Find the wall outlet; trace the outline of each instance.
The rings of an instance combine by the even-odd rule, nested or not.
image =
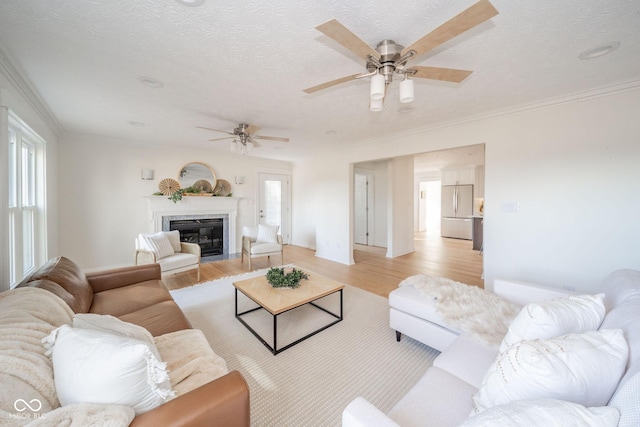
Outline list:
[[[509,201],[504,201],[501,203],[501,207],[500,211],[503,213],[519,213],[519,202]]]

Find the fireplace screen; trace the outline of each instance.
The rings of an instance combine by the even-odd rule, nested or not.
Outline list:
[[[215,218],[211,219],[195,219],[173,220],[169,222],[169,230],[178,230],[180,234],[180,239],[182,242],[195,243],[201,247],[201,256],[221,255],[224,251],[224,243],[223,218]]]

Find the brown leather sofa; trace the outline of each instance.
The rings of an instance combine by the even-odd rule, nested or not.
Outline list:
[[[58,257],[51,260],[20,283],[18,287],[39,287],[54,293],[65,301],[75,313],[87,313],[108,314],[144,327],[155,336],[190,328],[191,325],[162,282],[160,265],[152,264],[108,270],[85,275],[74,262],[64,257]],[[250,426],[249,390],[247,383],[238,371],[233,371],[224,376],[195,389],[135,418],[130,426]]]

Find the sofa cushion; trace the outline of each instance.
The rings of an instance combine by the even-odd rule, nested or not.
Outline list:
[[[540,399],[538,400],[522,400],[503,405],[495,406],[468,419],[461,427],[509,426],[514,427],[527,427],[568,426],[613,427],[618,426],[619,414],[615,408],[603,407],[597,407],[587,408],[578,404],[560,400]]]
[[[498,352],[496,348],[488,345],[466,334],[461,334],[451,345],[434,360],[433,366],[440,368],[454,375],[473,386],[477,388],[481,387],[484,376],[496,357]],[[469,363],[469,356],[473,354],[473,363]]]
[[[168,257],[157,260],[157,263],[161,265],[161,270],[164,272],[199,264],[198,263],[198,256],[193,254],[187,253],[175,253]]]
[[[164,285],[161,280],[149,280],[135,284],[111,289],[95,293],[93,303],[89,311],[93,313],[102,314],[109,314],[118,317],[138,310],[163,301],[171,301],[172,297]]]
[[[257,255],[271,253],[276,252],[280,252],[282,249],[281,245],[277,243],[254,243],[251,247],[251,255]]]
[[[177,304],[173,301],[163,301],[120,316],[121,320],[141,326],[148,330],[154,337],[160,335],[185,329],[190,329],[191,325]]]
[[[624,371],[628,355],[628,346],[620,329],[587,332],[582,334],[572,334],[547,340],[523,341],[500,353],[486,374],[481,388],[473,397],[476,414],[495,405],[506,404],[517,400],[530,399],[555,399],[572,401],[587,406],[605,406],[613,394]]]
[[[526,304],[511,323],[498,351],[503,352],[510,346],[524,340],[541,339],[546,339],[568,334],[597,330],[604,318],[605,312],[604,301],[604,294],[595,295],[572,295],[543,302]]]
[[[467,417],[473,406],[471,396],[477,389],[453,375],[436,367],[431,367],[425,374],[403,398],[388,412],[388,416],[401,426],[406,427],[424,427],[427,422],[430,426],[447,427],[459,426]]]
[[[610,309],[603,322],[601,328],[621,328],[629,345],[629,359],[627,365],[627,370],[611,400],[609,405],[617,408],[620,412],[620,427],[640,426],[640,403],[638,399],[640,392],[640,329],[638,325],[640,321],[640,272],[633,270],[621,270],[611,274],[605,279],[603,290],[606,294],[605,303]]]
[[[45,280],[56,283],[73,297],[73,302],[70,306],[73,311],[77,313],[81,313],[88,312],[93,300],[93,291],[85,275],[79,267],[72,261],[64,257],[60,256],[50,260],[35,272],[23,280],[17,287],[22,287],[33,281]],[[49,282],[42,282],[41,283],[46,284]]]
[[[76,403],[97,403],[126,405],[132,407],[137,414],[141,414],[162,404],[174,396],[166,369],[166,365],[155,357],[149,347],[148,343],[132,338],[92,329],[73,328],[67,325],[63,325],[52,333],[48,340],[52,345],[51,351],[56,389],[59,400],[63,406]]]

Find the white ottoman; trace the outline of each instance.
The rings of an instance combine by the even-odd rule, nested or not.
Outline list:
[[[396,331],[396,340],[400,341],[402,333],[431,347],[440,351],[444,350],[460,335],[460,331],[448,326],[438,314],[436,310],[436,300],[425,297],[419,290],[412,286],[403,286],[396,289],[389,294],[390,316],[390,327]]]

